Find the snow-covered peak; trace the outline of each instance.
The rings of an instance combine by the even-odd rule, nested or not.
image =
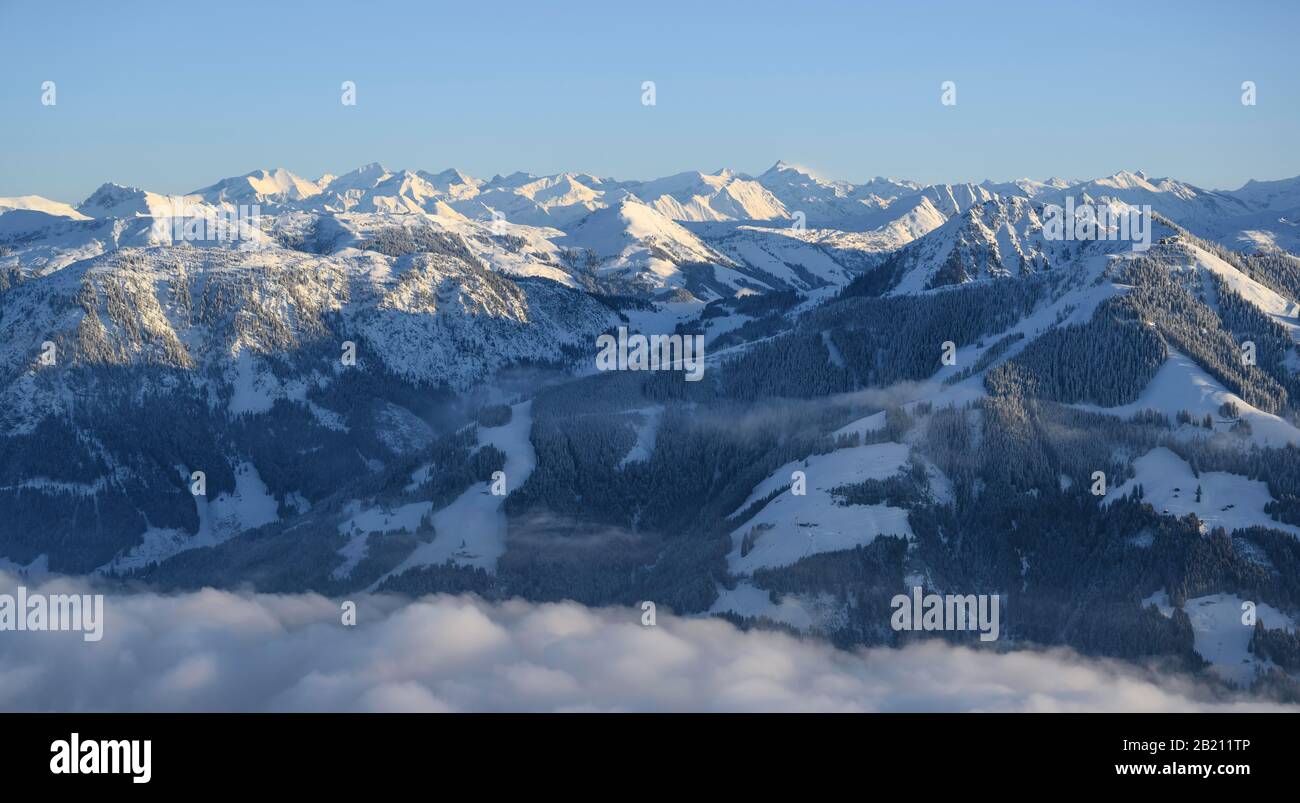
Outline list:
[[[158,217],[168,217],[178,214],[178,209],[204,203],[200,196],[167,196],[134,187],[129,187],[110,182],[102,185],[76,208],[79,213],[93,218],[121,218],[141,216]]]
[[[1227,193],[1249,204],[1259,210],[1282,211],[1289,212],[1300,209],[1300,176],[1292,178],[1268,181],[1250,180],[1238,190]]]
[[[241,176],[224,179],[210,186],[194,191],[192,195],[201,196],[207,203],[220,204],[279,203],[304,200],[318,195],[322,190],[318,184],[282,168],[271,170],[257,170]]]
[[[335,178],[317,197],[307,199],[298,206],[330,212],[361,212],[401,214],[435,212],[448,195],[435,186],[426,173],[406,170],[391,172],[376,162]]]
[[[981,185],[967,184],[940,184],[930,185],[922,189],[921,193],[930,199],[937,209],[947,216],[951,217],[996,198],[998,194]]]
[[[368,189],[372,188],[389,176],[389,171],[381,164],[377,162],[372,162],[335,178],[329,182],[328,188],[335,192],[342,192],[353,189]]]
[[[756,180],[768,189],[783,187],[817,187],[832,188],[842,195],[852,191],[853,185],[848,182],[828,180],[808,167],[782,161],[778,162],[758,176]]]
[[[552,176],[540,178],[514,188],[516,193],[542,204],[563,205],[593,201],[600,197],[602,193],[585,184],[573,174],[563,173]]]
[[[979,186],[997,194],[1035,198],[1047,193],[1068,188],[1072,183],[1055,177],[1040,181],[1025,177],[1005,182],[994,182],[990,180],[984,180]]]
[[[81,220],[90,219],[71,205],[35,195],[27,195],[11,197],[0,197],[0,214],[15,210],[30,210],[56,216]]]
[[[521,171],[516,171],[506,176],[497,174],[484,185],[484,189],[510,188],[514,188],[534,181],[538,177],[533,174]]]
[[[800,173],[811,178],[816,178],[811,170],[799,165],[782,160],[778,160],[772,166],[762,173],[759,177],[789,172]]]
[[[1090,184],[1101,187],[1110,187],[1123,190],[1140,189],[1151,191],[1159,191],[1148,180],[1146,175],[1143,171],[1131,172],[1124,169],[1110,176],[1096,179]]]
[[[418,175],[425,180],[439,192],[453,199],[459,199],[470,198],[478,194],[480,186],[486,182],[470,176],[455,168],[450,168],[437,173],[433,173],[426,171],[417,171]]]
[[[932,288],[992,278],[1006,278],[1083,265],[1094,256],[1131,253],[1136,245],[1132,240],[1100,239],[1065,240],[1044,230],[1045,207],[1042,202],[1019,196],[999,195],[967,207],[938,227],[901,249],[894,258],[895,293],[910,293]],[[1158,221],[1149,221],[1150,243],[1172,234],[1173,230]]]
[[[847,181],[831,179],[811,168],[800,164],[779,160],[756,178],[757,182],[774,191],[782,187],[814,187],[829,188],[838,195],[843,196],[851,194],[857,186]]]

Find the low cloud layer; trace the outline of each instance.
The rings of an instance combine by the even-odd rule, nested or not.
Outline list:
[[[591,609],[576,604],[488,603],[473,597],[435,596],[413,601],[392,597],[357,597],[357,625],[343,627],[339,602],[316,595],[271,595],[205,590],[175,595],[110,593],[106,598],[104,635],[100,642],[87,642],[75,632],[0,632],[0,710],[219,711],[429,711],[612,710],[737,711],[1106,710],[1174,711],[1263,708],[1250,702],[1208,702],[1203,690],[1185,679],[1159,679],[1120,664],[1082,659],[1068,651],[993,653],[932,643],[898,650],[837,651],[821,643],[772,632],[744,632],[723,621],[679,618],[660,613],[656,627],[641,626],[639,609]],[[87,591],[80,581],[56,580],[40,585],[0,573],[0,593],[13,593],[18,584],[47,594]]]

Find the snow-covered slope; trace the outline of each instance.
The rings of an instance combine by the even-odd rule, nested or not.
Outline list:
[[[1153,178],[1142,172],[1121,171],[1114,174],[1041,193],[1035,197],[1044,202],[1062,204],[1067,196],[1073,197],[1076,204],[1116,202],[1138,207],[1148,206],[1155,212],[1200,236],[1240,250],[1292,250],[1300,244],[1300,225],[1297,221],[1297,179],[1268,182],[1251,182],[1236,191],[1213,191],[1171,178]]]
[[[1296,630],[1296,623],[1292,618],[1268,604],[1242,598],[1234,594],[1217,593],[1187,599],[1182,608],[1189,618],[1193,634],[1195,652],[1209,663],[1212,673],[1243,688],[1249,687],[1258,675],[1277,668],[1272,663],[1252,653],[1250,646],[1254,628],[1243,623],[1243,612],[1249,607],[1253,608],[1258,619],[1271,629]],[[1142,601],[1146,605],[1153,605],[1166,617],[1172,616],[1175,609],[1164,589]]]
[[[768,503],[759,513],[732,532],[732,549],[728,556],[729,565],[735,573],[748,574],[759,568],[789,565],[805,557],[823,552],[839,551],[870,543],[878,535],[912,536],[906,510],[886,505],[845,505],[832,493],[836,487],[868,479],[884,479],[898,473],[906,463],[909,448],[895,442],[839,450],[783,466],[755,488],[740,510],[791,484],[793,472],[802,471],[807,481],[806,495],[796,495],[787,490]]]
[[[1223,193],[1240,200],[1256,211],[1270,211],[1294,213],[1300,209],[1300,176],[1292,178],[1268,181],[1250,180],[1239,189]]]
[[[1107,494],[1107,499],[1112,500],[1129,494],[1140,484],[1144,491],[1143,499],[1158,511],[1179,517],[1194,514],[1206,528],[1221,527],[1228,531],[1255,526],[1272,527],[1300,536],[1300,527],[1273,521],[1263,509],[1272,499],[1265,483],[1225,472],[1201,472],[1197,475],[1188,463],[1167,448],[1156,448],[1134,461],[1136,476]]]
[[[505,496],[491,493],[491,482],[473,484],[450,504],[434,513],[432,519],[435,535],[433,540],[416,548],[405,560],[375,582],[375,588],[386,579],[416,567],[449,563],[494,571],[498,558],[506,551],[507,521],[503,506]],[[508,484],[515,487],[525,482],[536,465],[536,456],[529,438],[532,420],[530,415],[531,401],[513,405],[510,423],[497,427],[478,429],[478,446],[493,446],[507,456],[502,472]]]
[[[11,197],[0,197],[0,214],[14,210],[31,210],[55,216],[70,218],[76,220],[88,219],[88,216],[83,214],[71,205],[34,195]]]
[[[1228,402],[1237,406],[1239,418],[1251,426],[1250,440],[1261,445],[1279,447],[1292,443],[1300,444],[1300,429],[1279,416],[1258,410],[1227,389],[1188,357],[1171,349],[1169,356],[1137,400],[1127,405],[1105,408],[1088,405],[1077,405],[1082,408],[1126,418],[1144,410],[1157,410],[1174,420],[1180,411],[1187,411],[1199,423],[1208,415],[1213,420],[1215,431],[1228,431],[1235,422],[1224,420],[1219,410]],[[1189,437],[1201,436],[1205,431],[1197,425],[1188,425]]]
[[[65,217],[32,210],[14,210],[0,216],[0,268],[9,268],[24,276],[40,275],[124,247],[147,247],[162,242],[151,217],[108,218],[102,219]]]
[[[346,339],[358,342],[359,359],[415,381],[463,389],[518,361],[564,360],[564,346],[590,342],[613,321],[610,310],[581,293],[541,279],[521,283],[446,254],[419,254],[397,258],[353,250],[322,257],[274,247],[256,253],[211,249],[129,249],[97,257],[12,288],[6,294],[6,307],[38,313],[0,318],[0,356],[17,370],[0,392],[7,426],[32,427],[42,408],[53,412],[63,399],[47,394],[32,395],[30,383],[41,372],[30,349],[48,339],[60,345],[62,365],[159,365],[194,371],[209,365],[222,367],[245,351],[268,360],[326,338],[331,353]],[[249,378],[214,387],[217,397],[230,397]],[[271,394],[292,395],[278,379],[263,384]],[[265,371],[270,367],[258,361],[250,370]]]
[[[687,259],[702,261],[717,257],[701,240],[683,227],[644,203],[629,197],[617,205],[586,217],[579,223],[569,228],[564,243],[592,250],[599,257],[621,256],[630,247],[641,249],[654,246]]]
[[[887,269],[893,272],[891,288],[893,293],[912,293],[935,287],[960,284],[987,278],[1002,278],[1040,273],[1062,264],[1081,264],[1097,254],[1132,253],[1138,244],[1133,240],[1066,240],[1051,236],[1044,229],[1047,213],[1045,204],[1025,198],[999,196],[966,209],[932,231],[900,249]],[[1150,223],[1151,243],[1175,232],[1157,219]]]
[[[1182,225],[1190,227],[1254,211],[1246,202],[1230,194],[1205,190],[1171,178],[1151,178],[1143,172],[1120,171],[1112,175],[1083,182],[1054,192],[1044,193],[1041,197],[1045,202],[1062,203],[1065,196],[1073,196],[1076,203],[1100,203],[1106,201],[1116,201],[1133,206],[1151,205],[1152,210]]]
[[[627,196],[615,206],[597,210],[568,228],[565,236],[555,241],[558,245],[582,254],[586,264],[597,276],[614,277],[651,292],[686,288],[693,278],[682,271],[683,265],[702,265],[713,276],[733,285],[745,278],[729,268],[733,263],[680,224],[633,196]]]
[[[667,217],[675,220],[702,221],[737,220],[744,221],[782,219],[791,217],[784,205],[758,181],[743,177],[727,169],[711,174],[687,172],[652,181],[627,185],[626,189],[633,193]]]

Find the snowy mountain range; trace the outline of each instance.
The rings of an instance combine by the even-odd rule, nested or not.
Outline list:
[[[391,170],[377,163],[311,181],[283,169],[253,171],[177,196],[107,183],[75,206],[32,195],[0,198],[0,524],[0,569],[89,574],[162,588],[250,585],[270,591],[473,591],[489,598],[576,599],[592,606],[652,599],[679,612],[824,635],[844,645],[900,644],[881,606],[905,586],[1010,595],[1005,639],[1140,661],[1163,661],[1260,694],[1299,695],[1300,556],[1300,177],[1217,191],[1130,171],[1095,179],[929,185],[880,177],[854,185],[781,161],[756,177],[724,169],[635,182],[577,173],[472,177],[459,171]],[[617,330],[703,338],[706,381],[686,384],[679,372],[598,371],[596,339]],[[1058,237],[1049,226],[1053,207],[1071,204],[1128,213],[1148,210],[1149,241]],[[1226,607],[1244,598],[1267,604],[1271,620],[1246,635],[1226,627]],[[807,492],[790,491],[802,471]]]
[[[33,214],[10,216],[0,224],[0,233],[10,244],[4,264],[31,270],[57,267],[123,246],[165,245],[164,238],[133,223],[139,218],[166,219],[180,214],[211,215],[222,209],[254,206],[279,229],[315,225],[335,233],[334,245],[346,244],[346,236],[392,216],[410,216],[408,222],[486,242],[485,229],[493,224],[528,244],[486,260],[516,275],[542,275],[576,286],[598,286],[660,297],[703,289],[702,301],[745,287],[809,289],[828,278],[824,270],[807,277],[785,266],[830,260],[840,266],[839,279],[972,210],[1021,198],[1036,208],[1072,197],[1080,203],[1121,203],[1150,209],[1206,239],[1248,252],[1297,250],[1300,179],[1250,183],[1234,192],[1206,191],[1182,182],[1126,172],[1088,181],[1059,180],[923,186],[915,182],[878,178],[862,184],[826,180],[794,165],[778,162],[756,178],[724,169],[713,173],[688,172],[649,181],[623,181],[573,172],[541,177],[521,173],[478,180],[457,171],[390,171],[377,163],[313,181],[282,169],[257,171],[176,196],[108,183],[75,206],[33,196],[0,198],[0,211],[24,210]],[[702,278],[682,268],[707,263],[713,272]]]

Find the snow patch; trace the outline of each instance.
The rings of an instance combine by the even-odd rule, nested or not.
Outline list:
[[[733,548],[727,558],[732,573],[748,575],[757,569],[790,565],[807,556],[819,553],[846,550],[871,543],[879,534],[913,536],[905,510],[887,505],[845,505],[830,492],[832,488],[869,479],[884,479],[895,475],[905,466],[909,451],[906,445],[895,443],[884,443],[840,450],[784,465],[756,487],[736,514],[781,487],[790,484],[792,471],[804,471],[807,483],[806,495],[795,495],[788,491],[782,493],[731,534]],[[758,535],[751,549],[741,556],[743,541],[750,531]]]
[[[1249,423],[1251,430],[1250,440],[1262,446],[1280,447],[1293,442],[1300,443],[1300,430],[1284,419],[1251,406],[1208,374],[1188,356],[1170,348],[1168,357],[1136,401],[1129,404],[1112,407],[1100,407],[1088,404],[1072,405],[1079,409],[1127,418],[1142,410],[1158,410],[1173,420],[1179,411],[1187,409],[1198,423],[1208,414],[1217,421],[1220,417],[1219,408],[1226,402],[1234,403],[1238,408],[1240,417]],[[1219,421],[1216,428],[1227,429],[1231,423]]]
[[[1159,512],[1178,517],[1194,514],[1208,528],[1222,527],[1230,533],[1234,530],[1254,526],[1267,527],[1300,536],[1300,527],[1272,520],[1264,511],[1264,505],[1273,500],[1264,482],[1225,472],[1202,472],[1199,477],[1194,476],[1189,464],[1168,448],[1159,447],[1134,460],[1135,477],[1109,492],[1105,504],[1130,493],[1140,483],[1144,489],[1144,500]],[[1201,488],[1201,501],[1196,501],[1197,487]]]
[[[473,484],[450,504],[435,513],[433,517],[435,536],[432,542],[420,546],[400,564],[374,583],[372,590],[389,577],[397,576],[411,568],[448,563],[482,568],[494,573],[498,558],[505,552],[507,523],[503,508],[504,496],[491,495],[491,482]],[[511,421],[501,427],[477,429],[479,447],[492,445],[506,454],[504,471],[508,491],[521,486],[536,466],[536,456],[530,440],[531,424],[531,401],[513,405]]]

